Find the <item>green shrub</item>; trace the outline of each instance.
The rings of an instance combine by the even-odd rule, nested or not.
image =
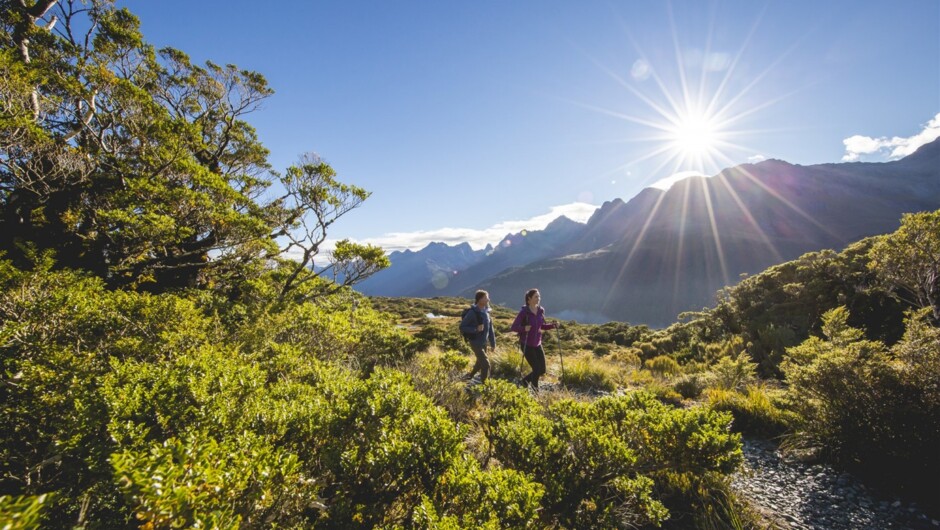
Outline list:
[[[634,344],[635,347],[639,349],[642,353],[643,359],[649,359],[656,355],[657,351],[656,347],[650,342],[639,342]]]
[[[708,386],[711,383],[712,379],[709,375],[701,373],[689,373],[681,376],[673,382],[673,389],[686,399],[697,399]]]
[[[681,370],[681,368],[677,361],[671,357],[664,355],[660,355],[648,360],[644,364],[647,369],[661,376],[672,375],[678,374]]]
[[[609,356],[609,360],[634,368],[638,368],[642,366],[642,361],[640,356],[642,352],[636,348],[629,348],[625,350],[618,350],[614,352]]]
[[[222,443],[202,433],[191,433],[180,439],[174,438],[158,443],[143,451],[123,450],[112,457],[116,476],[134,504],[136,517],[146,528],[178,528],[183,527],[216,528],[261,527],[275,521],[284,526],[301,524],[305,519],[304,514],[322,486],[304,476],[297,456],[273,447],[262,438],[249,432],[244,432]]]
[[[465,391],[465,385],[459,378],[468,372],[472,360],[468,360],[467,356],[457,351],[452,350],[441,352],[433,348],[429,351],[420,353],[401,369],[411,376],[411,382],[417,390],[427,396],[438,406],[443,407],[454,421],[466,421],[472,404]]]
[[[668,516],[666,508],[654,495],[655,486],[669,474],[680,475],[697,485],[705,475],[731,473],[741,461],[739,437],[726,431],[731,417],[704,409],[674,409],[661,404],[648,394],[638,393],[600,398],[592,402],[579,402],[567,399],[557,401],[544,410],[525,392],[500,380],[483,386],[482,395],[486,410],[484,425],[493,447],[493,456],[506,466],[538,478],[546,488],[541,516],[543,525],[557,524],[569,528],[590,528],[658,524]],[[553,472],[545,473],[550,461]]]
[[[790,398],[799,416],[799,422],[792,443],[821,449],[824,454],[859,473],[908,490],[909,494],[925,499],[936,498],[940,491],[935,478],[940,472],[940,459],[935,448],[940,445],[940,392],[937,381],[940,374],[940,331],[931,323],[928,310],[909,314],[906,320],[907,329],[901,341],[889,350],[880,342],[863,339],[863,332],[848,325],[848,311],[842,306],[823,315],[822,337],[811,337],[798,346],[789,348],[782,367],[790,383]]]
[[[0,496],[0,528],[7,530],[30,530],[40,527],[40,514],[44,505],[49,501],[50,494],[44,494],[35,496]]]
[[[756,382],[757,378],[756,371],[756,364],[752,363],[746,353],[742,352],[733,357],[723,357],[713,366],[711,371],[713,376],[714,385],[718,388],[726,390],[742,390],[747,386]]]

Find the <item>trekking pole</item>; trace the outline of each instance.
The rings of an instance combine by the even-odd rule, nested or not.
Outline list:
[[[561,345],[560,335],[558,332],[560,328],[560,324],[557,324],[555,329],[556,333],[556,339],[558,348],[561,367],[561,372],[562,376],[561,381],[562,387],[564,387],[565,371],[563,361],[563,355]]]
[[[524,334],[520,334],[520,340],[519,344],[520,350],[520,356],[519,375],[520,381],[523,377],[523,372],[525,359],[524,355],[526,346],[527,338],[527,333],[522,333]],[[523,328],[525,327],[525,323],[528,320],[526,316],[523,321]]]
[[[520,380],[523,376],[524,365],[525,359],[524,355],[525,347],[525,340],[520,341],[520,355],[519,374]]]

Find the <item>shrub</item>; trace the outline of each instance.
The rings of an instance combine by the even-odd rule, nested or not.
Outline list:
[[[940,331],[930,323],[928,310],[909,314],[906,320],[907,329],[901,341],[889,350],[882,343],[863,339],[863,332],[848,325],[848,311],[842,306],[823,315],[822,337],[812,337],[798,346],[788,349],[783,369],[790,383],[790,396],[800,420],[793,441],[799,444],[821,448],[824,454],[858,472],[908,490],[911,494],[923,499],[936,498],[940,491],[935,478],[940,472],[940,457],[935,449],[940,443],[940,393],[937,381],[940,374]]]
[[[673,383],[673,389],[686,399],[697,399],[707,387],[711,383],[712,379],[709,375],[700,373],[691,373],[680,376]]]
[[[642,357],[645,359],[649,359],[653,357],[657,352],[656,347],[650,342],[639,342],[634,344],[642,353]]]
[[[40,527],[40,515],[41,511],[50,498],[49,493],[36,496],[0,496],[0,528],[7,530],[28,530]]]
[[[681,368],[677,361],[671,357],[664,355],[660,355],[648,360],[644,364],[647,369],[661,376],[678,374],[681,370]]]
[[[746,353],[742,352],[733,357],[722,357],[712,368],[712,372],[715,386],[720,389],[729,390],[743,390],[747,385],[752,384],[757,381],[756,370],[756,365],[752,363]]]
[[[618,350],[614,352],[609,356],[609,360],[634,368],[639,368],[642,364],[640,355],[642,352],[636,348],[629,348],[624,350]]]
[[[443,407],[454,421],[465,421],[472,404],[465,392],[463,383],[459,381],[460,377],[468,372],[470,362],[465,354],[452,350],[441,352],[434,347],[429,351],[420,353],[401,369],[411,376],[411,382],[418,391],[427,396],[438,406]]]
[[[297,456],[275,448],[256,435],[246,432],[221,443],[203,433],[192,433],[181,439],[173,438],[154,444],[146,451],[123,450],[112,457],[116,475],[135,506],[136,517],[145,527],[162,528],[194,527],[217,528],[260,527],[277,520],[281,525],[297,525],[303,522],[311,498],[316,498],[320,485],[305,479]]]
[[[741,461],[739,438],[726,430],[731,417],[703,409],[672,409],[657,402],[651,395],[643,393],[604,397],[592,402],[560,400],[543,409],[526,393],[500,380],[483,386],[481,397],[486,406],[484,425],[493,447],[493,455],[504,465],[538,478],[545,487],[542,517],[543,526],[556,525],[571,528],[619,527],[630,525],[658,524],[668,516],[665,506],[653,497],[654,485],[668,474],[681,475],[689,481],[701,484],[698,478],[706,475],[731,473]],[[550,461],[553,472],[546,474],[546,466]]]

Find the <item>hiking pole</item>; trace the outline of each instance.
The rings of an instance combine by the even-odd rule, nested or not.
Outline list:
[[[524,355],[525,349],[525,341],[523,340],[519,343],[520,349],[520,357],[519,374],[519,378],[522,379],[525,359]]]
[[[524,356],[528,334],[525,332],[520,335],[520,357],[519,374],[520,382],[523,377],[523,373],[525,358]],[[523,328],[524,328],[528,319],[526,314],[523,323]]]
[[[555,327],[556,334],[556,338],[560,361],[561,367],[561,372],[562,376],[561,381],[562,387],[564,387],[565,371],[563,361],[563,354],[561,346],[560,334],[558,332],[560,329],[560,324],[556,323],[556,329]]]

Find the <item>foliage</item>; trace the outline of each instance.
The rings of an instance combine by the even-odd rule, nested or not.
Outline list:
[[[940,210],[932,212],[924,212],[902,215],[900,228],[892,234],[879,238],[871,248],[869,268],[877,272],[880,277],[887,282],[894,293],[901,294],[910,293],[917,307],[931,309],[934,323],[940,325]]]
[[[669,516],[666,506],[652,496],[658,481],[670,474],[692,477],[729,473],[741,460],[739,439],[726,431],[728,417],[702,409],[673,409],[661,404],[647,394],[636,393],[584,402],[561,400],[542,410],[528,394],[506,383],[494,381],[481,389],[487,412],[484,423],[496,459],[503,464],[538,478],[545,485],[542,519],[547,524],[553,521],[567,528],[624,528],[633,525],[657,524]]]
[[[684,399],[697,399],[713,381],[713,378],[706,374],[698,373],[689,373],[681,376],[673,382],[673,387]]]
[[[938,493],[935,477],[940,469],[940,459],[934,449],[940,442],[940,396],[936,377],[940,372],[940,333],[929,322],[929,309],[907,316],[907,330],[902,340],[889,350],[881,342],[865,340],[862,331],[848,325],[848,312],[844,307],[826,312],[823,319],[823,337],[812,337],[796,347],[789,349],[783,368],[790,383],[790,393],[799,421],[794,439],[797,443],[817,448],[837,462],[858,472],[909,490],[911,494],[930,498]]]
[[[747,386],[756,382],[756,365],[750,361],[750,357],[742,352],[733,357],[723,357],[713,366],[711,371],[715,387],[724,390],[742,390]]]
[[[320,274],[301,270],[318,251],[329,226],[369,197],[364,190],[335,181],[333,169],[316,157],[305,159],[282,175],[273,172],[267,161],[268,153],[245,118],[274,93],[262,75],[230,65],[194,65],[185,53],[169,48],[157,50],[143,40],[138,19],[125,9],[117,9],[111,0],[72,2],[38,1],[0,3],[0,72],[10,79],[0,85],[6,114],[0,125],[0,247],[19,267],[30,267],[29,249],[55,251],[58,266],[86,270],[114,285],[157,292],[194,286],[236,291],[240,282],[256,277],[269,261],[299,247],[303,259],[284,280],[282,295],[293,289],[297,280]],[[389,264],[378,248],[343,242],[331,263],[345,275],[341,283],[355,282]],[[267,192],[274,179],[285,192],[281,198]],[[279,249],[278,237],[289,238],[289,245]]]
[[[48,493],[36,496],[0,496],[0,528],[7,530],[25,530],[39,527],[40,512],[49,497]]]
[[[706,344],[721,343],[739,337],[762,377],[781,377],[779,365],[787,348],[796,345],[818,331],[821,314],[843,304],[851,310],[850,324],[867,329],[869,339],[879,339],[890,344],[899,340],[903,331],[903,314],[905,307],[880,286],[876,273],[869,268],[869,252],[876,240],[867,239],[851,245],[839,253],[830,250],[808,253],[795,260],[771,267],[764,271],[720,292],[718,306],[700,313],[683,315],[691,321],[669,327],[676,341],[690,344],[694,341]]]
[[[221,443],[201,433],[188,434],[182,439],[170,438],[143,451],[123,450],[112,457],[116,475],[135,506],[136,517],[145,527],[160,528],[196,527],[201,528],[262,528],[275,521],[283,525],[300,524],[303,520],[303,512],[316,492],[315,485],[302,475],[297,456],[273,447],[256,434],[245,432]]]

